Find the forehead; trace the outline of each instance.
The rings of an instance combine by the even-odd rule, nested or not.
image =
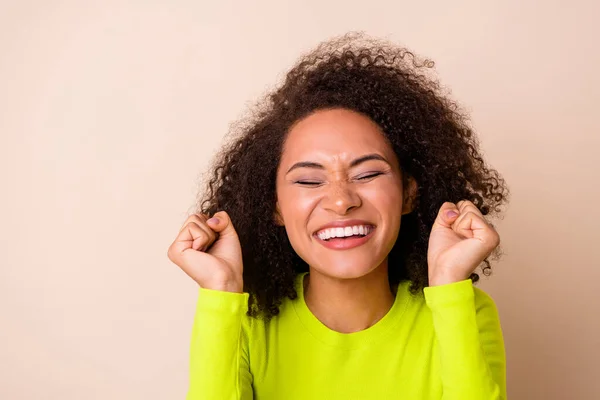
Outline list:
[[[359,113],[344,109],[330,109],[317,111],[293,125],[287,136],[282,156],[282,163],[296,161],[300,158],[313,159],[317,158],[332,159],[338,159],[354,158],[367,153],[379,153],[385,156],[392,157],[393,151],[379,126],[369,118]]]

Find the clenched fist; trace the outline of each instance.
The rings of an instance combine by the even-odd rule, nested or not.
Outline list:
[[[488,223],[480,211],[471,201],[463,200],[456,203],[446,202],[441,206],[436,219],[433,225],[429,240],[428,259],[429,285],[434,286],[466,280],[476,268],[500,243],[499,235],[492,225]]]
[[[187,219],[175,240],[168,249],[168,258],[177,265],[203,288],[215,290],[243,293],[243,278],[242,274],[243,268],[241,247],[238,236],[227,213],[221,211],[216,213],[209,220],[205,214],[194,214]]]

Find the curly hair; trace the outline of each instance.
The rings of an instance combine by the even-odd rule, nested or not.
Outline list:
[[[286,134],[294,123],[318,110],[337,108],[349,109],[367,116],[381,127],[399,160],[405,187],[409,176],[415,179],[418,187],[412,212],[402,217],[400,233],[388,259],[390,286],[405,280],[410,281],[410,291],[415,295],[428,285],[427,254],[430,231],[442,204],[447,201],[470,200],[484,215],[499,214],[501,205],[508,201],[509,191],[504,180],[497,171],[486,165],[479,150],[479,144],[466,115],[456,103],[443,94],[438,81],[428,73],[434,66],[432,61],[420,58],[407,49],[379,39],[371,38],[360,32],[352,32],[321,43],[317,48],[301,57],[279,86],[265,95],[249,113],[231,128],[228,144],[218,153],[210,168],[211,176],[197,206],[199,212],[211,215],[222,209],[229,214],[240,239],[244,265],[243,275],[244,291],[250,293],[248,315],[268,319],[276,315],[284,298],[295,299],[294,279],[298,273],[308,271],[308,265],[293,251],[284,228],[275,224],[276,175]],[[483,263],[482,272],[488,276],[491,269],[489,258],[498,259],[502,253],[498,246]],[[474,272],[470,277],[475,283],[480,277]]]

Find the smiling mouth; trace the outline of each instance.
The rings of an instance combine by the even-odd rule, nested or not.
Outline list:
[[[314,234],[314,236],[318,243],[331,250],[338,251],[348,250],[359,247],[367,243],[373,236],[375,226],[369,226],[363,225],[364,228],[356,230],[354,226],[352,227],[352,231],[350,231],[350,227],[341,228],[333,228],[322,230]]]
[[[345,240],[355,238],[361,238],[369,235],[375,228],[375,226],[369,225],[357,225],[353,226],[341,227],[336,227],[324,229],[316,232],[314,234],[315,237],[323,241],[328,242],[335,239],[340,240]]]

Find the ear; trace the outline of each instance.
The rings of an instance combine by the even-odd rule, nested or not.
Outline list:
[[[282,218],[280,210],[279,204],[277,201],[276,204],[275,210],[273,216],[274,221],[277,226],[284,226],[283,218]]]
[[[414,209],[418,186],[416,180],[412,177],[408,177],[408,185],[404,189],[404,194],[402,211],[402,215],[411,213]]]

